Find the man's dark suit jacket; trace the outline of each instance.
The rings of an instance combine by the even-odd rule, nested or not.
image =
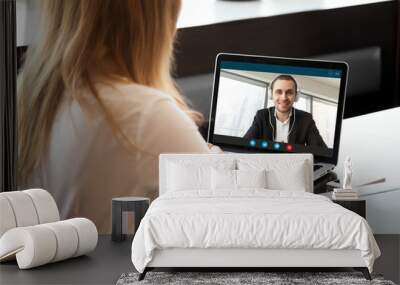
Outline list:
[[[288,139],[288,143],[295,144],[300,144],[312,146],[324,147],[328,147],[323,140],[310,113],[293,108],[294,114],[290,117],[289,130],[292,130],[289,135]],[[275,107],[269,107],[270,112],[271,124],[270,122],[268,109],[264,109],[258,110],[254,118],[252,125],[246,133],[244,138],[249,139],[263,139],[272,141],[274,136],[276,137],[276,129]],[[273,136],[273,131],[275,132]]]

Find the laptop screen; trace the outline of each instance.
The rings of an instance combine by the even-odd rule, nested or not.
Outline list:
[[[347,67],[346,63],[253,56],[226,54],[219,54],[216,63],[212,105],[210,119],[209,142],[234,151],[296,153],[312,153],[316,161],[336,164],[339,145],[340,131],[343,114],[345,90],[347,75]]]

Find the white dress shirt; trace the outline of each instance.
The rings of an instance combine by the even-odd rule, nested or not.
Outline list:
[[[290,113],[288,118],[283,122],[280,121],[277,116],[276,112],[275,110],[276,126],[276,132],[275,141],[280,142],[286,143],[288,142],[289,128],[290,123],[290,119],[292,115],[292,110]]]

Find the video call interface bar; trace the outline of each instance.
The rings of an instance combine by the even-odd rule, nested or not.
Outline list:
[[[242,147],[250,151],[259,152],[276,152],[281,153],[310,153],[317,154],[321,156],[330,157],[333,155],[333,149],[327,148],[308,146],[273,141],[262,139],[247,139],[239,137],[221,135],[213,134],[213,141],[224,148],[224,144],[229,147],[237,146]]]
[[[221,69],[234,69],[239,70],[252,71],[287,74],[309,76],[314,76],[336,78],[341,78],[342,74],[342,70],[307,67],[302,67],[282,65],[267,64],[253,63],[246,63],[231,61],[221,61]]]

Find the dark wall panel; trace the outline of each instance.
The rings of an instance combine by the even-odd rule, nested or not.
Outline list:
[[[274,56],[309,58],[317,57],[321,58],[328,54],[348,54],[355,50],[364,50],[370,48],[379,48],[379,52],[381,64],[379,81],[381,86],[378,91],[374,90],[361,94],[348,94],[345,111],[345,118],[386,109],[400,105],[400,21],[399,17],[400,9],[400,0],[327,10],[316,11],[236,21],[211,25],[179,29],[176,47],[176,77],[183,77],[213,72],[215,56],[220,52],[255,54]],[[19,47],[19,66],[26,47]],[[370,75],[364,79],[367,83],[375,73],[366,73]],[[354,75],[350,69],[349,81],[355,80]],[[341,59],[348,62],[348,56]],[[357,80],[360,80],[360,74],[356,74]],[[365,63],[365,67],[375,63]],[[203,81],[200,85],[206,85]]]
[[[367,94],[361,98],[349,98],[344,117],[348,117],[392,107],[399,104],[395,88],[398,77],[396,73],[396,55],[398,36],[397,25],[398,2],[394,1],[384,2],[329,10],[317,11],[237,21],[198,27],[184,28],[179,31],[176,58],[177,66],[176,77],[213,72],[215,56],[220,52],[242,53],[275,56],[308,58],[324,54],[341,52],[369,47],[379,47],[381,51],[382,70],[381,77],[381,87],[379,93]]]

